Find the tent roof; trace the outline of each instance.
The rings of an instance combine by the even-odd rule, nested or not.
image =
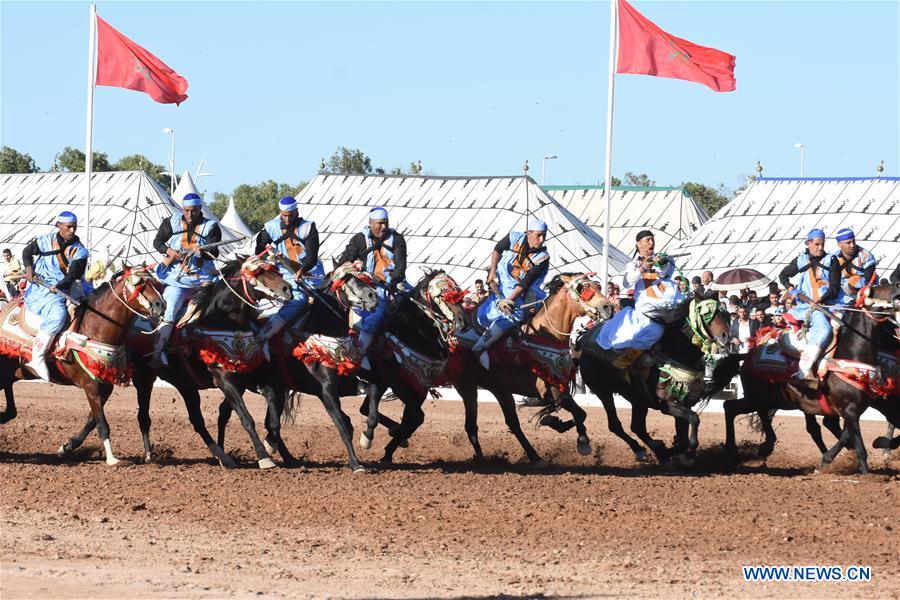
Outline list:
[[[685,240],[709,218],[705,212],[682,187],[660,187],[612,186],[611,209],[614,216],[610,224],[610,237],[613,245],[623,249],[633,248],[635,235],[642,229],[651,229],[655,234],[657,251],[667,250],[679,242]],[[605,207],[603,186],[543,186],[547,192],[601,235],[603,231]]]
[[[220,221],[221,224],[242,236],[251,236],[253,234],[244,222],[235,208],[233,196],[229,200],[228,207]]]
[[[551,257],[551,273],[563,271],[600,272],[604,244],[602,239],[546,193],[530,178],[519,176],[491,177],[442,177],[320,174],[302,190],[297,199],[304,218],[315,221],[320,235],[320,258],[333,258],[341,253],[350,237],[365,228],[369,209],[380,205],[390,210],[391,226],[403,234],[407,242],[408,280],[417,281],[427,268],[444,268],[464,286],[485,274],[495,242],[510,231],[524,229],[528,210],[549,224],[547,244]],[[620,272],[629,258],[612,246],[610,261],[610,273]]]
[[[842,227],[852,227],[859,245],[873,252],[878,260],[880,276],[887,276],[900,259],[900,178],[830,178],[762,178],[755,181],[740,195],[722,208],[689,239],[672,252],[690,252],[690,256],[680,259],[679,264],[690,276],[709,269],[716,275],[727,269],[738,267],[751,267],[776,280],[782,268],[804,249],[805,236],[810,229],[821,228],[826,232],[826,252],[838,250],[833,235]]]
[[[143,171],[93,172],[91,180],[93,255],[104,258],[123,249],[121,257],[133,264],[144,261],[155,262],[159,257],[152,244],[160,223],[181,210],[161,187]],[[45,173],[0,175],[0,246],[14,248],[17,253],[33,238],[50,231],[60,210],[72,210],[79,218],[83,233],[86,217],[84,207],[86,185],[84,173],[51,172]],[[223,239],[235,239],[234,233],[223,230]]]

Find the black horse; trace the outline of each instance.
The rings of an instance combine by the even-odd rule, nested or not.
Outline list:
[[[582,351],[579,367],[583,380],[589,389],[600,398],[606,412],[610,431],[626,442],[640,461],[647,460],[646,454],[640,443],[625,432],[617,415],[613,394],[621,395],[632,404],[631,429],[653,452],[659,461],[664,461],[683,452],[689,461],[698,446],[699,417],[691,408],[702,397],[702,383],[694,383],[691,390],[681,386],[674,395],[665,391],[666,387],[679,386],[676,380],[679,367],[703,374],[706,359],[728,343],[728,318],[717,302],[692,300],[684,303],[673,312],[661,339],[650,354],[654,363],[643,368],[624,369],[614,364],[615,355],[600,348],[596,341],[603,324],[588,333],[581,341]],[[663,441],[653,438],[647,431],[646,420],[649,408],[657,409],[676,418],[676,442],[670,451]],[[676,357],[678,362],[672,366],[671,359]],[[692,319],[689,311],[696,311]]]

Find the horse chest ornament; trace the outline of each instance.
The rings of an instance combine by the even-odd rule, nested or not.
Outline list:
[[[196,347],[199,356],[205,364],[217,367],[229,372],[238,373],[252,371],[264,362],[265,358],[262,344],[257,340],[253,332],[248,332],[206,329],[198,329],[190,332],[190,343]]]
[[[336,370],[339,375],[346,375],[351,374],[359,370],[362,356],[354,337],[349,336],[340,338],[332,337],[320,334],[302,336],[292,352],[293,356],[308,366],[319,364],[327,368]]]

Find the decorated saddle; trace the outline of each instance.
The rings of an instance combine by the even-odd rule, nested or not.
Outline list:
[[[130,380],[130,371],[127,365],[124,346],[114,346],[90,340],[85,336],[75,332],[79,319],[73,315],[75,307],[69,307],[69,327],[58,335],[53,346],[54,349],[50,358],[61,363],[77,363],[92,379],[113,384],[123,384]],[[27,362],[32,359],[32,349],[34,338],[40,327],[42,320],[40,316],[26,309],[23,297],[18,297],[0,310],[0,354]],[[68,379],[64,378],[60,369],[56,369],[54,380],[63,383],[69,383]]]

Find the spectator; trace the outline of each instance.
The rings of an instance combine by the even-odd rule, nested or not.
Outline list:
[[[19,294],[18,282],[23,276],[22,266],[20,260],[14,256],[9,248],[6,248],[2,251],[5,263],[3,273],[3,281],[6,293],[6,298],[11,299]]]
[[[732,315],[736,314],[739,306],[743,306],[740,299],[737,295],[731,295],[728,300],[727,305],[727,311]]]
[[[777,292],[769,292],[768,299],[768,305],[765,309],[765,313],[771,316],[774,312],[780,305],[780,294]]]
[[[747,290],[747,296],[745,304],[750,312],[757,306],[759,302],[756,290]]]
[[[674,277],[676,281],[682,294],[687,294],[689,287],[688,282],[686,278],[680,275]]]
[[[474,284],[470,289],[468,293],[476,303],[478,303],[489,295],[489,292],[486,288],[482,279],[477,279]]]
[[[760,328],[769,326],[770,323],[762,304],[755,306],[752,312],[752,318],[759,322],[759,326]]]
[[[732,344],[736,352],[745,353],[749,352],[749,342],[756,333],[760,326],[759,321],[749,318],[748,313],[748,309],[742,305],[737,308],[737,317],[732,321],[730,333],[732,338]]]

